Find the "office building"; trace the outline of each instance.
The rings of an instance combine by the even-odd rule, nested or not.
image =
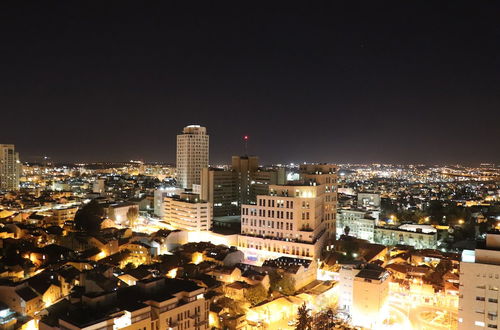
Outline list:
[[[500,328],[500,321],[498,317],[499,309],[500,267],[500,232],[496,231],[487,234],[485,243],[479,243],[475,250],[464,250],[462,254],[462,260],[460,264],[459,291],[458,330],[481,329],[496,329]]]
[[[292,257],[313,258],[318,258],[326,239],[334,237],[335,233],[335,222],[337,198],[336,193],[336,166],[328,164],[321,165],[301,165],[301,180],[297,182],[290,182],[285,185],[270,185],[268,195],[258,195],[255,204],[242,205],[241,223],[242,229],[238,239],[238,245],[245,253],[248,259],[258,262],[262,262],[266,259],[275,258],[283,255]]]
[[[199,199],[199,195],[190,193],[183,193],[180,195],[165,197],[164,210],[164,220],[177,229],[191,231],[206,231],[211,228],[212,216],[213,216],[211,203]]]
[[[240,198],[238,181],[238,174],[234,171],[215,168],[205,168],[202,170],[200,190],[200,198],[209,202],[213,205],[213,213],[215,217],[226,216],[240,215]]]
[[[203,168],[201,177],[200,194],[201,199],[209,201],[213,204],[214,212],[214,217],[239,215],[241,211],[241,205],[255,203],[257,195],[267,195],[269,191],[269,186],[273,184],[285,184],[285,168],[277,168],[265,169],[259,167],[258,156],[232,156],[232,168],[228,170],[217,168]]]
[[[184,128],[182,134],[177,135],[177,153],[176,157],[177,175],[177,181],[179,186],[186,189],[192,189],[192,184],[200,184],[201,174],[201,169],[208,167],[209,159],[209,137],[206,133],[206,128],[198,125],[191,125]]]
[[[0,144],[0,190],[9,191],[15,190],[19,190],[20,168],[19,154],[15,150],[15,146],[11,144]]]

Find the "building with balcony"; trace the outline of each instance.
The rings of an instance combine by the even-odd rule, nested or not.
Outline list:
[[[282,256],[309,258],[318,258],[326,239],[335,237],[335,225],[337,198],[336,193],[336,166],[330,164],[304,165],[300,166],[301,176],[300,180],[281,185],[270,185],[268,195],[257,195],[255,204],[242,205],[241,230],[238,240],[238,245],[245,253],[247,259],[260,263],[268,259],[273,259]]]
[[[458,330],[472,329],[495,329],[500,328],[500,322],[498,318],[499,308],[500,268],[500,232],[496,231],[487,234],[485,242],[479,243],[475,250],[464,250],[462,254],[462,260],[460,264],[459,291]]]
[[[161,277],[138,281],[136,285],[119,289],[115,291],[96,294],[84,294],[80,303],[65,304],[51,311],[39,322],[39,329],[44,330],[60,328],[77,330],[82,329],[128,329],[165,330],[170,329],[181,330],[194,329],[199,330],[208,328],[208,322],[209,302],[204,299],[205,288],[200,287],[191,281],[165,278]]]
[[[212,207],[211,203],[199,199],[199,194],[183,193],[181,194],[164,198],[164,220],[177,229],[189,231],[206,231],[210,229],[213,215]]]

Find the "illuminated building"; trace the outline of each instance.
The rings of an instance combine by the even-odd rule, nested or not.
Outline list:
[[[82,303],[67,306],[66,310],[56,316],[56,320],[42,319],[39,324],[41,330],[59,328],[79,330],[84,329],[154,329],[161,330],[176,329],[180,330],[189,329],[208,329],[208,322],[209,302],[204,299],[205,288],[199,287],[193,282],[185,280],[171,279],[162,277],[138,281],[136,285],[119,289],[111,292],[84,294],[82,298]]]
[[[11,144],[0,144],[0,190],[19,190],[20,171],[20,167],[19,154],[15,150],[15,146]]]
[[[76,206],[72,206],[74,207],[68,207],[54,208],[51,210],[52,216],[50,221],[53,223],[59,225],[57,226],[61,226],[67,221],[73,221],[77,211],[78,211],[78,207]]]
[[[339,308],[349,313],[351,311],[353,302],[353,289],[354,277],[362,270],[362,265],[358,263],[359,264],[343,264],[339,270]]]
[[[197,194],[183,193],[179,196],[164,197],[164,220],[168,222],[172,226],[177,229],[191,231],[206,231],[210,229],[212,220],[212,208],[211,203],[200,200]]]
[[[177,152],[176,156],[177,176],[178,185],[183,188],[192,189],[192,184],[200,184],[201,174],[201,169],[208,167],[209,159],[209,137],[206,133],[206,128],[196,125],[191,125],[184,128],[182,134],[177,135]]]
[[[214,216],[238,215],[240,211],[238,179],[238,175],[236,172],[215,168],[202,168],[200,198],[207,201],[213,205],[213,210]]]
[[[240,205],[245,204],[254,203],[257,195],[267,195],[269,191],[269,186],[273,184],[284,184],[285,180],[285,172],[284,168],[270,169],[264,169],[259,167],[258,156],[232,156],[232,167],[229,171],[217,168],[204,168],[202,171],[200,191],[201,198],[212,203],[214,208],[214,216],[239,215],[241,210]]]
[[[375,243],[386,245],[409,245],[413,246],[417,249],[433,249],[437,248],[437,230],[429,225],[416,225],[408,224],[406,225],[402,225],[398,227],[375,227],[374,234],[374,239]]]
[[[153,203],[154,213],[157,217],[162,218],[164,217],[164,201],[165,197],[176,195],[177,195],[183,192],[183,189],[175,187],[168,187],[164,188],[160,188],[155,190],[154,192]]]
[[[353,285],[353,294],[352,317],[353,324],[357,326],[361,326],[372,329],[382,322],[387,315],[387,302],[389,294],[389,273],[382,268],[370,264],[361,270],[354,276]]]
[[[335,235],[335,224],[337,197],[336,192],[336,166],[328,164],[321,165],[301,165],[301,180],[297,182],[290,182],[285,185],[270,185],[268,195],[257,195],[256,204],[242,205],[242,229],[238,239],[238,245],[245,253],[248,259],[259,262],[284,255],[292,257],[319,258],[321,250],[326,239]]]
[[[357,203],[358,207],[369,208],[380,208],[381,204],[381,198],[379,193],[363,192],[358,192],[357,197]]]
[[[354,237],[372,242],[374,241],[374,234],[375,224],[376,220],[372,217],[365,210],[355,209],[342,209],[338,211],[336,224],[337,228],[337,237],[340,237],[340,235],[344,234],[346,227],[349,227],[349,235]]]
[[[475,251],[468,250],[464,250],[462,254],[462,262],[460,263],[459,290],[458,329],[496,329],[500,327],[500,322],[498,317],[499,303],[498,305],[500,282],[500,232],[497,231],[487,234],[485,243],[478,245]]]
[[[135,208],[138,215],[138,205],[133,203],[125,202],[121,202],[123,203],[118,203],[109,205],[109,207],[105,209],[107,217],[108,217],[117,224],[123,225],[130,226],[130,220],[128,214],[131,208]]]

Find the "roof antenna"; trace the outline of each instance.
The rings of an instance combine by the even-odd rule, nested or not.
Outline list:
[[[245,152],[245,156],[248,156],[248,139],[249,139],[248,135],[244,135],[243,140],[244,138],[244,146]]]

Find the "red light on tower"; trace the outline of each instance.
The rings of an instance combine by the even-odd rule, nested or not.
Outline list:
[[[249,138],[248,135],[244,135],[243,137],[245,144],[245,155],[247,155],[247,142]]]

